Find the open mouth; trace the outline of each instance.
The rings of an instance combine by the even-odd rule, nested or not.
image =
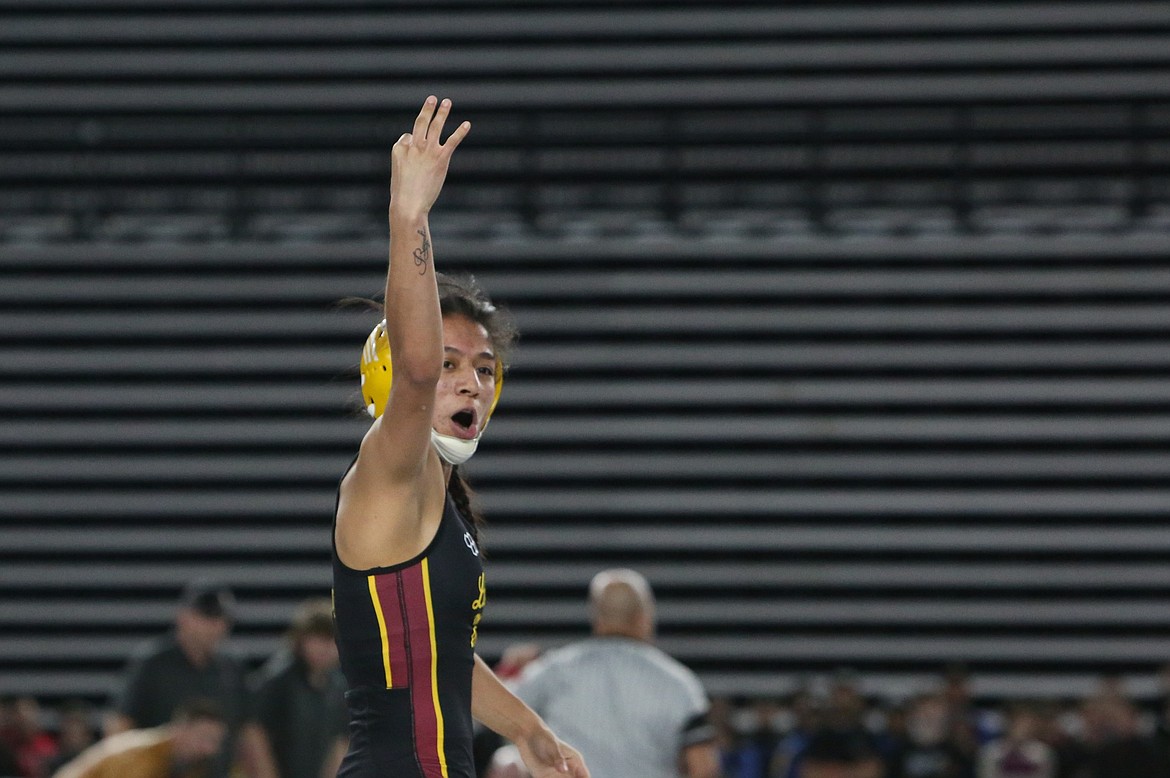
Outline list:
[[[473,411],[469,410],[462,410],[452,415],[452,419],[461,429],[468,430],[475,424],[475,415]]]

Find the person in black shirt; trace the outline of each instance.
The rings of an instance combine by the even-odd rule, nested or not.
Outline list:
[[[339,673],[331,606],[328,599],[306,601],[298,608],[289,630],[288,645],[271,658],[255,677],[251,727],[256,727],[264,750],[270,753],[278,778],[319,778],[335,776],[347,744],[344,678]]]
[[[224,586],[209,581],[195,581],[185,588],[176,616],[174,633],[146,642],[135,651],[105,726],[107,736],[132,729],[155,728],[169,723],[175,711],[186,702],[196,698],[214,701],[222,711],[228,734],[223,750],[213,765],[212,778],[227,778],[235,759],[238,734],[246,712],[247,694],[244,666],[223,647],[233,619],[235,603],[232,593]]]

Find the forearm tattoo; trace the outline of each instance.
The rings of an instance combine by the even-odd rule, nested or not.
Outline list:
[[[430,243],[426,230],[416,230],[422,239],[421,246],[413,251],[413,255],[414,261],[420,275],[425,275],[430,258]]]

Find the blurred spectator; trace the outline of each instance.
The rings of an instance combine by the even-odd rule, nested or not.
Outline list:
[[[898,775],[904,752],[908,742],[907,721],[908,715],[907,704],[890,705],[883,712],[883,725],[875,734],[875,741],[885,767],[886,776],[894,776]]]
[[[501,680],[510,682],[518,678],[527,666],[541,656],[541,647],[535,643],[519,643],[507,647],[493,670]]]
[[[1170,700],[1162,698],[1163,706],[1159,711],[1155,721],[1155,729],[1151,739],[1151,743],[1153,754],[1153,760],[1156,775],[1170,776]]]
[[[983,746],[979,752],[977,778],[1056,778],[1056,761],[1052,749],[1039,739],[1040,718],[1035,709],[1024,705],[1018,705],[1013,708],[1009,716],[1007,730],[1004,736]]]
[[[743,740],[744,748],[758,753],[764,763],[764,769],[768,770],[769,756],[774,753],[785,731],[791,729],[792,725],[782,723],[789,713],[778,705],[776,701],[770,698],[761,698],[755,700],[741,715],[737,714],[733,720],[735,728]]]
[[[1053,751],[1055,762],[1055,778],[1085,778],[1087,774],[1087,751],[1083,743],[1071,730],[1072,726],[1079,726],[1080,722],[1075,705],[1053,705],[1045,709],[1040,715],[1038,737]]]
[[[743,736],[735,727],[734,720],[736,709],[728,698],[716,698],[711,701],[709,712],[709,718],[715,733],[715,744],[720,756],[721,767],[724,778],[767,778],[767,755],[759,750],[752,739]]]
[[[207,778],[211,773],[211,763],[215,755],[221,752],[226,732],[226,726],[218,706],[211,700],[191,699],[176,710],[173,720],[167,725],[156,728],[126,731],[110,737],[91,747],[56,772],[53,778]]]
[[[1000,722],[998,716],[979,710],[972,701],[969,670],[965,664],[957,663],[947,667],[944,672],[942,695],[946,705],[948,721],[949,742],[962,754],[964,763],[972,766],[964,775],[972,774],[980,746],[1000,736]]]
[[[851,673],[839,672],[834,679],[824,717],[809,739],[806,747],[801,755],[798,775],[802,778],[884,778],[885,766],[874,737],[864,726],[865,703],[858,690],[856,679]]]
[[[47,763],[46,773],[51,775],[64,765],[78,756],[95,742],[94,715],[92,707],[83,700],[73,700],[66,703],[61,707],[58,724],[58,754]]]
[[[222,649],[234,615],[235,600],[227,587],[204,581],[195,581],[184,590],[176,615],[174,633],[148,642],[136,650],[125,675],[122,687],[114,702],[114,712],[107,718],[106,733],[113,734],[132,729],[160,727],[170,721],[174,711],[186,701],[196,698],[211,699],[219,705],[227,728],[223,751],[213,761],[211,778],[227,778],[236,755],[236,740],[246,712],[247,694],[243,665]],[[250,774],[258,775],[251,766],[257,763],[256,755],[245,755]]]
[[[1138,722],[1138,711],[1129,701],[1114,693],[1105,693],[1087,701],[1082,709],[1082,716],[1085,722],[1088,748],[1089,778],[1145,778],[1164,777],[1155,772],[1154,740],[1142,735]]]
[[[331,605],[327,598],[305,601],[294,615],[288,635],[288,645],[269,660],[256,676],[253,713],[245,734],[246,739],[254,738],[256,758],[266,763],[256,771],[272,771],[280,778],[331,778],[336,775],[348,744],[347,730],[348,718],[344,697],[346,685],[339,669]]]
[[[15,699],[5,700],[0,707],[0,739],[4,744],[4,754],[0,756],[0,762],[10,762],[8,774],[25,778],[44,778],[48,773],[48,764],[58,751],[56,740],[43,726],[41,709],[37,701],[29,696]]]
[[[579,750],[596,778],[667,778],[681,773],[692,778],[715,778],[719,772],[718,755],[714,746],[714,731],[707,718],[709,704],[698,680],[691,671],[652,645],[655,632],[654,598],[646,580],[633,570],[607,570],[596,575],[590,585],[593,637],[550,653],[529,665],[514,690],[566,741]]]
[[[813,734],[821,728],[825,714],[824,706],[807,688],[793,696],[790,706],[793,717],[793,724],[789,729],[777,742],[773,751],[769,775],[779,778],[799,778],[802,760]]]
[[[974,766],[963,750],[952,738],[951,717],[946,698],[935,693],[918,697],[912,704],[907,719],[907,741],[902,750],[900,762],[891,778],[963,778],[973,772]]]
[[[0,697],[0,776],[16,776],[19,772],[14,745],[19,736],[18,728],[16,723],[15,700],[10,697]]]

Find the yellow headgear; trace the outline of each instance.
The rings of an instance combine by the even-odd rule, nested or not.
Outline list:
[[[366,340],[362,353],[360,365],[361,383],[361,392],[368,412],[372,418],[381,417],[389,397],[392,378],[392,371],[390,349],[384,320],[373,328]],[[481,429],[485,429],[499,401],[503,382],[503,366],[497,359],[493,399]]]

